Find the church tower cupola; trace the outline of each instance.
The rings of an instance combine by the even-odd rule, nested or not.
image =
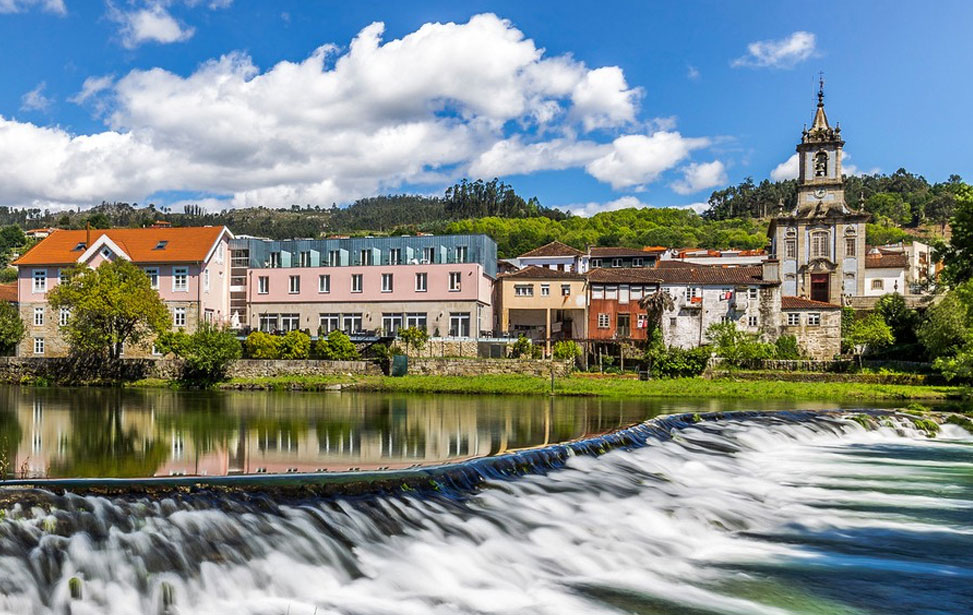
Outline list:
[[[841,160],[843,143],[840,127],[830,125],[824,106],[823,77],[819,82],[818,98],[817,106],[811,127],[803,131],[801,141],[797,146],[799,161],[799,173],[797,207],[795,214],[803,216],[822,216],[849,213],[844,198]]]

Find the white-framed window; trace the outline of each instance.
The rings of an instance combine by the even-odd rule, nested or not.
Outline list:
[[[749,287],[747,293],[748,291],[748,298],[751,299],[758,299],[759,293],[759,292],[758,288],[754,287]]]
[[[311,253],[310,251],[301,251],[299,255],[300,267],[312,267]]]
[[[455,261],[458,263],[463,263],[467,262],[468,258],[468,246],[455,246]]]
[[[813,231],[810,236],[811,246],[811,258],[826,258],[830,256],[829,241],[829,235],[828,231],[820,230],[818,231]]]
[[[44,326],[44,321],[45,307],[35,307],[33,313],[33,326]]]
[[[298,275],[290,275],[289,278],[289,283],[288,290],[289,294],[299,294],[301,291],[301,277]]]
[[[423,247],[423,255],[422,262],[428,264],[435,263],[435,247]]]
[[[360,252],[360,264],[364,266],[369,266],[373,264],[373,254],[371,249],[361,249]]]
[[[540,286],[541,293],[540,291],[541,296],[550,296],[550,284],[546,284],[542,283]]]
[[[362,330],[362,314],[342,314],[342,330],[347,334],[360,333]]]
[[[353,274],[351,277],[351,292],[355,293],[359,293],[363,292],[363,274]]]
[[[881,279],[873,279],[871,285],[872,290],[883,290],[884,286],[884,281]]]
[[[450,322],[449,335],[452,337],[461,337],[465,338],[470,337],[470,329],[471,321],[469,312],[463,313],[450,313]]]
[[[784,258],[793,259],[797,257],[797,251],[796,240],[792,239],[787,239],[784,243],[785,251]]]
[[[32,287],[32,292],[37,293],[44,293],[47,289],[47,269],[35,269],[32,273],[32,278],[33,282]]]
[[[282,263],[281,254],[278,250],[270,253],[269,258],[269,266],[272,268],[280,268]]]
[[[340,262],[340,250],[331,250],[328,254],[328,266],[334,267],[339,266]]]
[[[732,317],[728,315],[722,315],[720,318],[721,323],[725,324],[728,323],[732,323],[733,321]]]
[[[280,327],[282,331],[286,332],[299,329],[299,314],[280,314]]]
[[[423,273],[415,273],[415,292],[427,292],[427,284],[428,278],[427,273],[421,272]]]
[[[643,267],[644,262],[642,258],[634,258],[632,262],[633,267]]]
[[[389,273],[383,273],[381,276],[381,292],[386,293],[393,292],[393,274]]]
[[[396,335],[403,326],[403,315],[400,313],[383,313],[382,318],[382,329],[386,335]]]
[[[70,309],[66,307],[61,307],[59,311],[59,326],[67,326],[70,316]]]
[[[820,326],[821,314],[819,313],[808,313],[807,318],[807,322],[808,326]]]
[[[425,330],[427,329],[427,313],[408,313],[406,316],[406,327],[413,327]]]
[[[597,299],[599,300],[604,299],[605,289],[604,291],[604,286],[599,284],[591,285],[591,291],[592,299]]]
[[[150,281],[150,285],[152,289],[159,289],[159,267],[148,267],[144,269],[144,270]]]
[[[319,316],[319,332],[322,334],[327,334],[340,328],[340,314],[336,313],[321,313]]]
[[[33,338],[33,350],[34,354],[44,354],[45,350],[45,342],[44,338],[38,338]]]
[[[391,248],[389,251],[389,264],[394,265],[398,265],[402,263],[401,252],[401,248]]]
[[[204,310],[204,322],[212,324],[215,319],[215,313],[213,309],[208,308]]]
[[[64,284],[69,281],[69,273],[67,269],[59,269],[58,273],[59,283]]]
[[[182,327],[186,326],[186,321],[187,309],[184,307],[173,307],[173,325],[177,327]]]
[[[569,284],[562,284],[561,287],[561,295],[564,296],[569,296],[571,293],[571,285]]]
[[[151,350],[151,354],[154,356],[162,356],[162,353],[155,342],[154,344],[153,342]]]
[[[268,333],[273,332],[278,328],[278,314],[259,314],[259,327],[260,331]]]
[[[609,328],[610,324],[610,317],[608,313],[599,313],[597,317],[597,327],[601,329],[605,329]]]
[[[173,273],[172,290],[180,292],[188,292],[188,267],[173,267]]]
[[[111,259],[112,253],[111,249],[106,246],[104,247],[103,247],[100,253],[103,258],[107,260]]]
[[[591,262],[591,267],[594,268],[598,268],[602,267],[602,259],[592,259]]]
[[[449,272],[449,291],[454,292],[461,290],[461,286],[462,276],[461,272]]]
[[[623,262],[621,258],[614,258],[612,262],[612,266],[613,268],[617,268],[622,267],[622,262]]]
[[[754,316],[750,315],[752,316],[748,316],[748,326],[751,327],[757,327],[758,325],[758,316]]]
[[[610,300],[618,300],[618,285],[607,285],[605,292],[605,299]]]
[[[210,290],[210,271],[208,268],[203,271],[203,289],[207,294]]]
[[[791,312],[787,314],[787,326],[799,326],[800,322],[800,314],[795,312]]]
[[[269,276],[258,276],[258,280],[257,291],[258,294],[269,294]]]
[[[318,293],[330,293],[330,275],[326,274],[318,275],[318,282],[319,280],[318,289]]]
[[[687,287],[685,291],[685,295],[687,300],[691,300],[700,296],[700,288],[696,287]]]
[[[514,286],[514,292],[515,296],[522,297],[533,297],[533,284],[521,284]]]

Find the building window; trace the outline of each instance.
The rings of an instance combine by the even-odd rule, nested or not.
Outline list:
[[[807,316],[807,322],[808,326],[820,326],[821,313],[809,313]]]
[[[461,291],[461,272],[449,272],[449,291]]]
[[[610,320],[608,313],[599,313],[597,319],[597,326],[601,329],[605,329],[609,328]]]
[[[618,300],[618,285],[610,285],[606,287],[605,298],[608,300]]]
[[[204,322],[211,324],[215,321],[215,314],[214,310],[208,308],[204,310]]]
[[[319,335],[325,335],[335,330],[338,330],[340,326],[340,314],[334,313],[323,313],[319,315]]]
[[[265,276],[258,276],[258,286],[257,290],[258,294],[269,294],[269,277]]]
[[[381,277],[381,292],[388,293],[393,291],[393,274],[389,273],[383,273]]]
[[[752,287],[748,289],[748,298],[753,300],[757,299],[759,295],[759,291],[758,288]]]
[[[280,314],[280,329],[285,332],[295,330],[299,330],[299,314]]]
[[[334,267],[339,266],[340,262],[340,252],[337,250],[331,250],[328,254],[328,266]]]
[[[389,250],[389,264],[394,265],[398,265],[402,263],[401,254],[401,248],[393,248]]]
[[[382,327],[385,335],[396,335],[403,325],[403,317],[401,313],[386,313],[382,315]]]
[[[814,171],[816,177],[824,177],[828,175],[828,155],[823,151],[819,151],[814,158]]]
[[[109,260],[110,259],[112,255],[112,251],[106,246],[107,247],[103,247],[100,253],[103,258],[107,260]]]
[[[592,299],[596,299],[599,300],[604,299],[604,285],[591,285],[591,291]]]
[[[748,319],[748,326],[751,327],[757,327],[758,325],[758,317],[756,316],[749,316]]]
[[[643,262],[644,262],[642,258],[634,258],[632,262],[632,266],[635,267],[643,267]]]
[[[637,323],[636,327],[639,329],[646,329],[648,326],[648,318],[647,314],[639,313],[641,314],[637,314]]]
[[[33,314],[33,322],[34,326],[44,326],[44,315],[45,309],[42,307],[35,307]]]
[[[847,237],[845,240],[845,256],[852,257],[856,256],[856,237]]]
[[[67,326],[70,316],[70,309],[65,307],[61,307],[59,311],[59,326]]]
[[[342,317],[342,330],[347,334],[359,334],[362,330],[362,314],[344,314]]]
[[[371,266],[373,263],[373,258],[371,249],[364,249],[360,251],[360,264],[364,266]]]
[[[188,291],[188,267],[173,267],[173,282],[172,287],[173,291],[185,292]]]
[[[34,354],[44,354],[45,350],[45,342],[44,338],[33,338],[33,350]]]
[[[871,285],[872,290],[883,290],[884,286],[884,281],[881,279],[873,279]]]
[[[455,251],[455,259],[457,263],[466,263],[468,260],[468,246],[456,246]]]
[[[622,259],[620,258],[614,258],[612,262],[612,267],[614,268],[618,268],[622,266]]]
[[[450,313],[450,322],[449,335],[452,337],[470,337],[470,313]]]
[[[427,273],[415,273],[415,292],[427,292]]]
[[[514,285],[514,292],[515,296],[522,297],[533,297],[533,285]]]
[[[799,326],[800,322],[800,313],[787,313],[787,326]]]
[[[311,252],[309,251],[302,251],[299,256],[300,262],[300,267],[312,267]]]
[[[144,270],[146,274],[149,278],[151,288],[155,289],[159,289],[159,269],[156,267],[151,267]]]
[[[670,329],[671,328],[675,328],[677,325],[677,318],[675,317],[670,317],[669,322]]]
[[[271,333],[277,330],[278,326],[278,314],[261,314],[259,317],[259,327],[262,332]]]
[[[151,350],[151,354],[154,356],[162,356],[162,353],[156,343],[153,343],[152,346]]]
[[[58,273],[59,281],[60,284],[65,284],[70,280],[70,276],[67,269],[60,269]],[[155,288],[157,287],[152,287]]]
[[[796,240],[793,239],[789,239],[784,241],[785,251],[785,258],[792,259],[796,258],[797,254]]]
[[[330,275],[323,274],[319,276],[318,293],[330,293]]]
[[[435,247],[423,247],[423,253],[422,264],[431,264],[435,262]]]
[[[691,300],[700,296],[700,289],[697,287],[687,287],[685,291],[685,295],[687,300]]]
[[[427,314],[423,313],[408,313],[406,316],[406,327],[414,327],[425,331],[427,328]]]
[[[203,282],[204,292],[210,292],[210,270],[206,269],[203,273]]]
[[[281,254],[278,250],[270,253],[269,267],[274,268],[280,268],[282,260],[281,258]]]
[[[811,233],[811,258],[826,258],[830,256],[829,243],[829,233],[826,231],[815,231]]]
[[[38,270],[33,270],[32,276],[33,280],[32,291],[35,293],[42,293],[47,291],[47,270],[40,269]]]
[[[571,293],[571,285],[569,284],[562,284],[561,287],[561,295],[564,296],[569,296]]]
[[[299,294],[301,289],[301,279],[299,275],[290,275],[289,278],[289,294]]]
[[[550,296],[550,284],[542,284],[540,285],[541,293],[540,291],[541,296]]]
[[[177,327],[182,327],[186,326],[186,319],[187,311],[185,307],[174,307],[173,310],[173,325]]]
[[[591,267],[594,268],[598,268],[602,267],[602,260],[600,259],[592,259],[591,262]]]
[[[356,293],[361,293],[363,290],[363,274],[353,274],[351,277],[351,292]]]

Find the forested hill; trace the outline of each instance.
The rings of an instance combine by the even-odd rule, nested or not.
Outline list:
[[[965,185],[959,176],[953,174],[946,182],[931,184],[923,177],[901,169],[889,175],[844,176],[846,201],[853,207],[861,207],[873,215],[873,223],[880,226],[916,228],[929,223],[945,226],[955,209],[957,194]],[[708,201],[709,208],[703,215],[706,219],[717,220],[744,218],[762,218],[793,209],[796,203],[797,180],[770,181],[766,179],[757,185],[748,177],[738,185],[713,192]]]

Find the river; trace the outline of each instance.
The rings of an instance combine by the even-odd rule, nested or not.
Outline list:
[[[97,613],[370,614],[483,613],[794,614],[968,613],[973,607],[973,439],[952,424],[931,439],[899,420],[871,430],[833,414],[786,413],[705,421],[674,430],[670,438],[596,456],[574,455],[559,469],[437,493],[274,501],[255,492],[242,495],[184,494],[163,498],[46,495],[47,505],[7,507],[0,522],[0,613]],[[0,434],[15,474],[42,477],[210,475],[391,468],[452,463],[529,447],[587,438],[672,412],[835,408],[828,404],[781,402],[670,401],[272,393],[206,393],[1,389]],[[82,598],[71,600],[71,578],[81,579]]]

